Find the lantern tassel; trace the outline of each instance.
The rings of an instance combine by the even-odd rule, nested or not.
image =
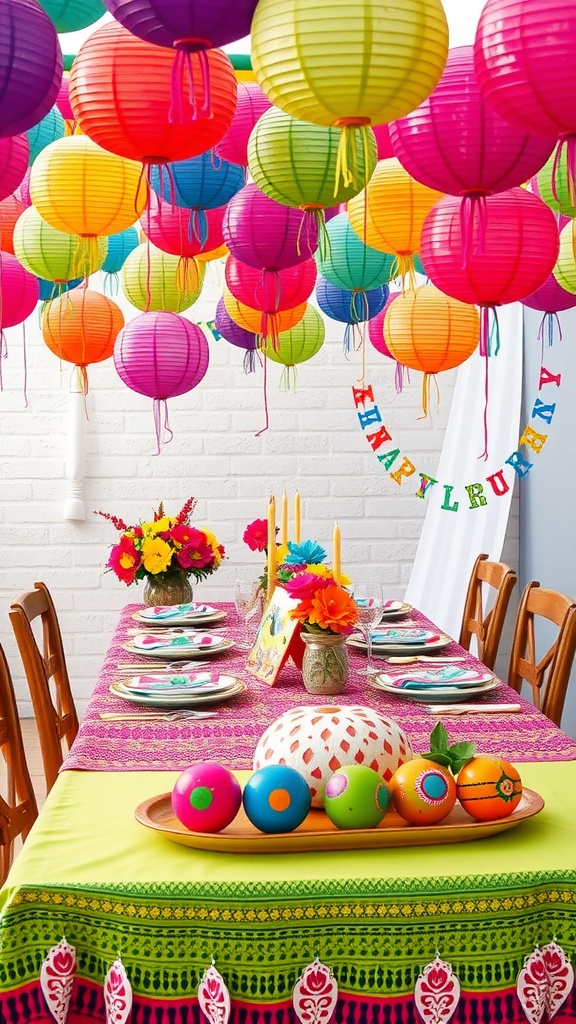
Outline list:
[[[162,444],[169,443],[173,438],[173,432],[169,426],[168,408],[166,399],[160,399],[156,398],[153,402],[153,410],[157,447],[157,451],[153,454],[160,455]]]
[[[416,270],[413,254],[398,253],[395,258],[391,270],[391,279],[400,278],[402,295],[406,293],[406,286],[405,281],[408,276],[408,291],[416,291]]]
[[[401,394],[405,385],[410,384],[410,373],[409,368],[398,362],[396,362],[395,373],[395,388],[397,394]]]
[[[208,236],[208,225],[205,211],[201,209],[192,209],[190,213],[188,228],[188,240],[191,244],[194,238],[200,245],[200,249],[203,250],[206,244]]]
[[[481,253],[485,251],[487,223],[487,206],[485,194],[472,193],[464,196],[460,206],[460,225],[462,244],[462,269],[466,269],[473,252]]]
[[[312,245],[311,238],[311,227],[315,222],[314,211],[309,210],[304,212],[298,230],[296,244],[297,256],[301,256],[303,251],[307,253],[306,259],[310,257],[314,254],[316,246],[316,241]],[[302,246],[302,239],[304,235],[304,249]]]
[[[542,344],[542,359],[544,351],[544,337],[547,332],[548,346],[552,346],[554,342],[555,328],[558,330],[558,340],[561,341],[563,336],[562,333],[561,323],[557,312],[545,312],[542,316],[539,327],[537,338]]]
[[[297,388],[297,368],[295,364],[285,366],[281,374],[279,385],[280,391],[286,393],[292,391],[296,392]]]
[[[246,375],[254,373],[256,370],[256,349],[250,349],[245,352],[243,363],[243,370]]]
[[[279,343],[278,317],[276,313],[271,313],[263,312],[261,322],[261,339],[262,347],[265,347],[269,338],[272,343],[272,347],[274,351],[278,351],[280,346]]]
[[[431,384],[433,379],[436,388],[437,406],[438,413],[440,409],[440,393],[436,374],[424,372],[422,387],[422,405],[423,415],[418,417],[417,420],[426,419],[430,413],[431,393]]]
[[[188,78],[187,98],[191,109],[191,121],[211,117],[211,91],[210,68],[207,51],[211,45],[210,40],[197,38],[188,38],[175,41],[174,46],[177,51],[174,61],[171,74],[171,104],[169,112],[169,123],[184,123],[184,112],[183,97],[185,86],[186,73]],[[194,59],[198,60],[198,69],[200,73],[200,101],[198,104],[194,84]]]
[[[265,415],[265,425],[261,430],[257,432],[255,436],[258,437],[267,430],[269,429],[269,411],[268,406],[267,383],[267,372],[268,360],[264,354],[263,361],[263,400]]]
[[[338,146],[336,168],[336,176],[334,192],[334,198],[338,193],[342,183],[345,188],[358,186],[358,190],[367,183],[359,181],[358,153],[356,144],[358,131],[361,133],[364,156],[364,176],[366,176],[368,164],[366,157],[369,151],[369,136],[368,127],[371,119],[364,117],[350,117],[340,119],[334,123],[334,127],[341,128],[341,135]]]
[[[261,303],[266,311],[274,313],[278,311],[280,303],[282,291],[282,285],[280,276],[278,272],[263,269],[260,281],[257,286],[256,295],[261,295],[262,298]]]
[[[317,227],[318,247],[318,251],[322,260],[326,260],[330,257],[331,249],[330,237],[328,233],[326,225],[324,207],[309,204],[301,207],[305,215],[309,214],[313,217]]]
[[[345,328],[343,339],[343,352],[346,359],[349,359],[350,353],[352,346],[352,323],[348,323]]]
[[[484,449],[482,453],[478,458],[486,461],[488,458],[488,413],[489,391],[489,351],[484,352],[485,368],[484,395],[483,425],[484,441]]]
[[[500,336],[498,316],[494,306],[481,306],[479,353],[482,356],[497,356],[500,349]]]

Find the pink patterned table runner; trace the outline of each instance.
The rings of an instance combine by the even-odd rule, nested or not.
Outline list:
[[[248,692],[217,707],[218,717],[204,720],[146,721],[144,708],[141,722],[102,721],[98,716],[103,712],[138,711],[138,706],[126,703],[109,692],[109,685],[118,679],[116,665],[133,661],[135,675],[144,659],[125,650],[123,646],[130,638],[128,631],[137,625],[132,614],[143,606],[134,603],[124,609],[75,743],[63,768],[108,771],[147,770],[180,770],[193,760],[214,759],[231,768],[250,769],[255,746],[268,725],[283,712],[296,705],[327,703],[304,689],[301,674],[291,663],[282,669],[276,686],[271,687],[259,681],[245,670],[247,655],[234,649],[211,660],[213,670],[241,677],[248,686]],[[475,740],[481,752],[499,754],[513,761],[552,761],[576,759],[576,743],[503,683],[481,699],[487,703],[522,703],[522,713],[503,715],[469,715],[444,720],[452,741]],[[356,670],[365,664],[365,655],[349,648],[351,677],[343,694],[329,703],[368,705],[395,719],[406,732],[416,752],[428,749],[429,733],[438,719],[422,706],[391,694],[375,691]],[[226,604],[225,635],[233,640],[242,638],[243,627],[232,604]],[[474,657],[454,642],[442,653],[466,655],[464,664],[474,668],[483,667]],[[410,619],[417,625],[432,626],[422,614],[414,612]],[[382,661],[382,670],[389,673],[403,670]]]

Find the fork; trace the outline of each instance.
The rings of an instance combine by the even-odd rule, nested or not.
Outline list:
[[[176,635],[188,635],[200,632],[198,629],[190,627],[170,627],[160,628],[157,627],[145,629],[131,628],[127,630],[127,635],[134,636],[143,634],[161,637],[170,637]],[[212,629],[207,629],[203,632],[210,633],[223,632],[226,627],[215,627]]]
[[[154,670],[154,673],[160,675],[168,673],[192,671],[206,666],[211,663],[206,660],[176,661],[167,663],[159,660],[155,662],[129,663],[120,663],[115,667],[115,671],[120,674],[129,674],[136,675],[142,671]]]
[[[100,720],[109,721],[136,721],[157,720],[174,721],[192,719],[203,719],[216,717],[219,713],[215,711],[209,712],[203,712],[183,709],[183,710],[167,712],[163,711],[153,712],[148,711],[140,713],[100,713],[98,716]]]

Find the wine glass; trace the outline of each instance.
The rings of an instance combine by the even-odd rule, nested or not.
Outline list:
[[[239,615],[244,621],[244,629],[247,634],[249,620],[257,616],[259,620],[262,614],[261,587],[259,580],[237,579],[235,583],[234,599],[236,609]],[[245,639],[238,645],[241,650],[251,650],[253,643]]]
[[[353,588],[352,595],[358,610],[358,627],[366,643],[367,651],[367,668],[358,670],[360,674],[369,676],[377,672],[372,663],[372,630],[380,622],[384,604],[383,586],[379,583],[366,582],[355,584]]]

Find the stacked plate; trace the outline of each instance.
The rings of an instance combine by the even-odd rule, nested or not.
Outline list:
[[[156,627],[184,626],[197,627],[201,628],[206,625],[220,621],[226,618],[226,612],[206,604],[195,602],[191,602],[173,606],[155,606],[143,608],[135,613],[133,617],[139,622]]]
[[[401,601],[389,600],[384,603],[381,619],[382,623],[399,620],[409,614],[413,611],[413,606],[410,605]]]
[[[223,675],[213,675],[208,672],[201,672],[194,674],[166,674],[162,675],[148,674],[137,675],[125,680],[120,680],[112,684],[109,689],[116,696],[138,705],[171,708],[193,707],[197,705],[214,704],[243,692],[247,689],[245,685],[238,677]]]
[[[391,655],[415,655],[442,650],[451,643],[451,638],[446,634],[418,627],[394,627],[380,626],[371,631],[373,657],[385,657]],[[367,644],[361,634],[352,634],[348,640],[349,645],[365,652]]]
[[[479,696],[496,688],[500,682],[489,672],[479,672],[474,669],[452,665],[444,665],[427,668],[414,666],[394,674],[379,673],[371,682],[372,687],[412,700],[428,703],[455,703]]]
[[[157,633],[139,633],[129,642],[124,645],[125,649],[133,653],[159,659],[174,660],[184,660],[221,654],[234,646],[233,641],[217,634],[206,633],[199,631],[182,629],[177,631],[168,632],[164,635]]]

